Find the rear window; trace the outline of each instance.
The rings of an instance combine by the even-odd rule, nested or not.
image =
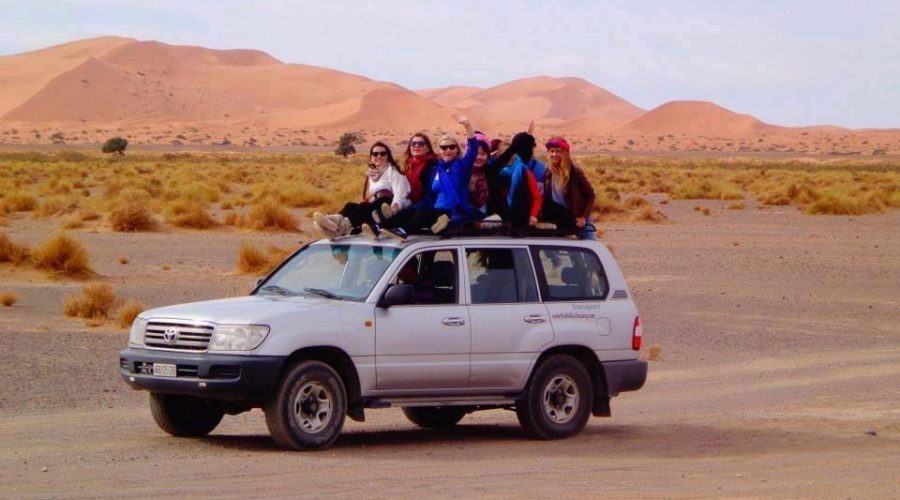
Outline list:
[[[588,249],[560,247],[533,247],[532,251],[538,268],[538,275],[541,282],[543,297],[545,301],[568,301],[601,300],[605,299],[609,290],[608,282],[601,264],[596,254]]]

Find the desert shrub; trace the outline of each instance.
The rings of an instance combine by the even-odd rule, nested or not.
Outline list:
[[[619,194],[604,190],[596,193],[593,212],[600,214],[611,214],[620,213],[625,210],[619,202]]]
[[[746,206],[744,202],[745,201],[733,201],[727,205],[728,210],[729,209],[736,210],[741,210],[745,208]]]
[[[333,200],[328,194],[322,190],[313,186],[305,184],[300,184],[291,186],[283,191],[279,197],[280,201],[289,206],[298,208],[318,206]]]
[[[883,202],[876,196],[869,194],[858,193],[855,195],[835,190],[826,190],[820,198],[806,207],[805,212],[809,214],[828,215],[861,215],[869,213],[883,212],[886,208]]]
[[[667,217],[653,208],[651,204],[641,205],[639,210],[631,215],[630,220],[634,222],[643,222],[658,223],[667,220]]]
[[[30,193],[16,192],[12,192],[5,195],[2,200],[3,209],[7,212],[27,212],[35,210],[38,206],[38,201],[36,197]]]
[[[743,195],[739,189],[732,184],[708,179],[688,179],[677,185],[672,191],[672,197],[678,199],[703,199],[726,200],[735,200],[742,199]]]
[[[18,296],[15,292],[7,290],[0,292],[0,302],[3,306],[10,307],[15,304],[18,300]]]
[[[109,218],[110,225],[114,231],[124,232],[141,231],[147,231],[155,229],[157,223],[144,204],[139,202],[127,202],[111,211]]]
[[[297,231],[297,222],[293,215],[284,208],[272,200],[265,200],[253,206],[246,218],[243,222],[246,227],[259,230],[270,229],[278,229],[290,231]]]
[[[171,203],[167,210],[167,221],[178,227],[185,227],[199,229],[205,229],[211,227],[216,226],[217,222],[202,204],[196,201],[180,199]]]
[[[67,296],[64,301],[64,311],[67,316],[72,317],[78,317],[88,319],[95,319],[108,318],[110,313],[116,304],[116,297],[113,289],[108,283],[92,283],[84,285],[81,294]]]
[[[116,313],[119,328],[128,328],[133,322],[136,317],[145,309],[141,302],[134,299],[130,299],[119,307]]]
[[[650,202],[644,198],[640,196],[630,196],[623,201],[623,205],[626,209],[631,210],[635,210],[650,205]]]
[[[237,261],[239,271],[246,274],[268,274],[289,255],[290,251],[273,245],[269,246],[266,252],[264,252],[253,244],[247,243],[243,243],[240,249]]]
[[[109,139],[103,143],[101,151],[104,153],[116,153],[123,156],[128,144],[127,139],[118,136]]]
[[[51,237],[35,249],[32,253],[32,261],[37,268],[49,270],[52,274],[74,277],[85,277],[95,274],[90,266],[88,254],[80,242],[61,233]]]
[[[335,150],[335,154],[340,155],[346,158],[349,155],[356,154],[354,143],[357,142],[357,135],[351,132],[346,132],[338,139],[338,144]]]
[[[78,199],[70,196],[54,196],[45,199],[40,205],[35,212],[35,215],[42,218],[56,216],[73,212],[78,208]]]
[[[16,265],[28,259],[30,255],[30,251],[27,246],[16,244],[11,241],[6,234],[0,232],[0,263],[8,262]]]

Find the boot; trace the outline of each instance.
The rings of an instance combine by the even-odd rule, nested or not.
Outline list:
[[[360,226],[361,234],[371,239],[375,240],[379,239],[378,235],[375,231],[369,224],[364,223]]]
[[[313,218],[314,222],[318,224],[319,227],[323,229],[331,232],[335,232],[338,228],[338,227],[331,218],[332,216],[327,215],[317,211],[313,214]]]
[[[319,223],[319,221],[313,220],[313,226],[321,236],[330,240],[335,238],[336,236],[335,232],[328,229]]]

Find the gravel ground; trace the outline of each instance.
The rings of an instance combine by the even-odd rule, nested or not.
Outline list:
[[[80,282],[51,281],[36,273],[0,268],[0,287],[20,294],[17,305],[0,309],[0,482],[9,498],[158,496],[227,497],[296,497],[311,490],[320,495],[350,497],[486,496],[491,497],[595,497],[599,495],[655,497],[899,497],[900,487],[900,211],[861,217],[805,216],[790,208],[727,210],[721,201],[673,201],[656,206],[671,219],[665,224],[605,224],[605,239],[618,257],[641,310],[646,345],[657,344],[662,349],[644,389],[614,399],[612,419],[593,419],[583,434],[561,442],[535,442],[522,436],[513,414],[501,410],[472,414],[450,432],[417,430],[396,409],[369,411],[367,423],[350,422],[334,448],[320,453],[291,453],[274,448],[259,410],[229,418],[209,437],[197,440],[174,439],[157,430],[149,415],[145,394],[130,390],[117,376],[117,351],[125,345],[127,332],[109,324],[95,329],[62,316],[62,298],[80,288]],[[254,278],[235,274],[235,260],[241,241],[296,247],[299,235],[192,231],[123,235],[96,228],[71,233],[86,244],[97,271],[124,297],[136,297],[148,307],[246,293]],[[34,244],[55,228],[54,222],[15,217],[4,231],[14,240]],[[119,256],[129,256],[129,265],[118,264]],[[693,207],[711,208],[707,217]]]

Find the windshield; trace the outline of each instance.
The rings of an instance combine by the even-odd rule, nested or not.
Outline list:
[[[262,295],[315,295],[337,300],[364,301],[388,266],[400,252],[399,248],[362,245],[336,244],[318,244],[308,246],[295,255],[274,274],[262,284],[256,293]]]

